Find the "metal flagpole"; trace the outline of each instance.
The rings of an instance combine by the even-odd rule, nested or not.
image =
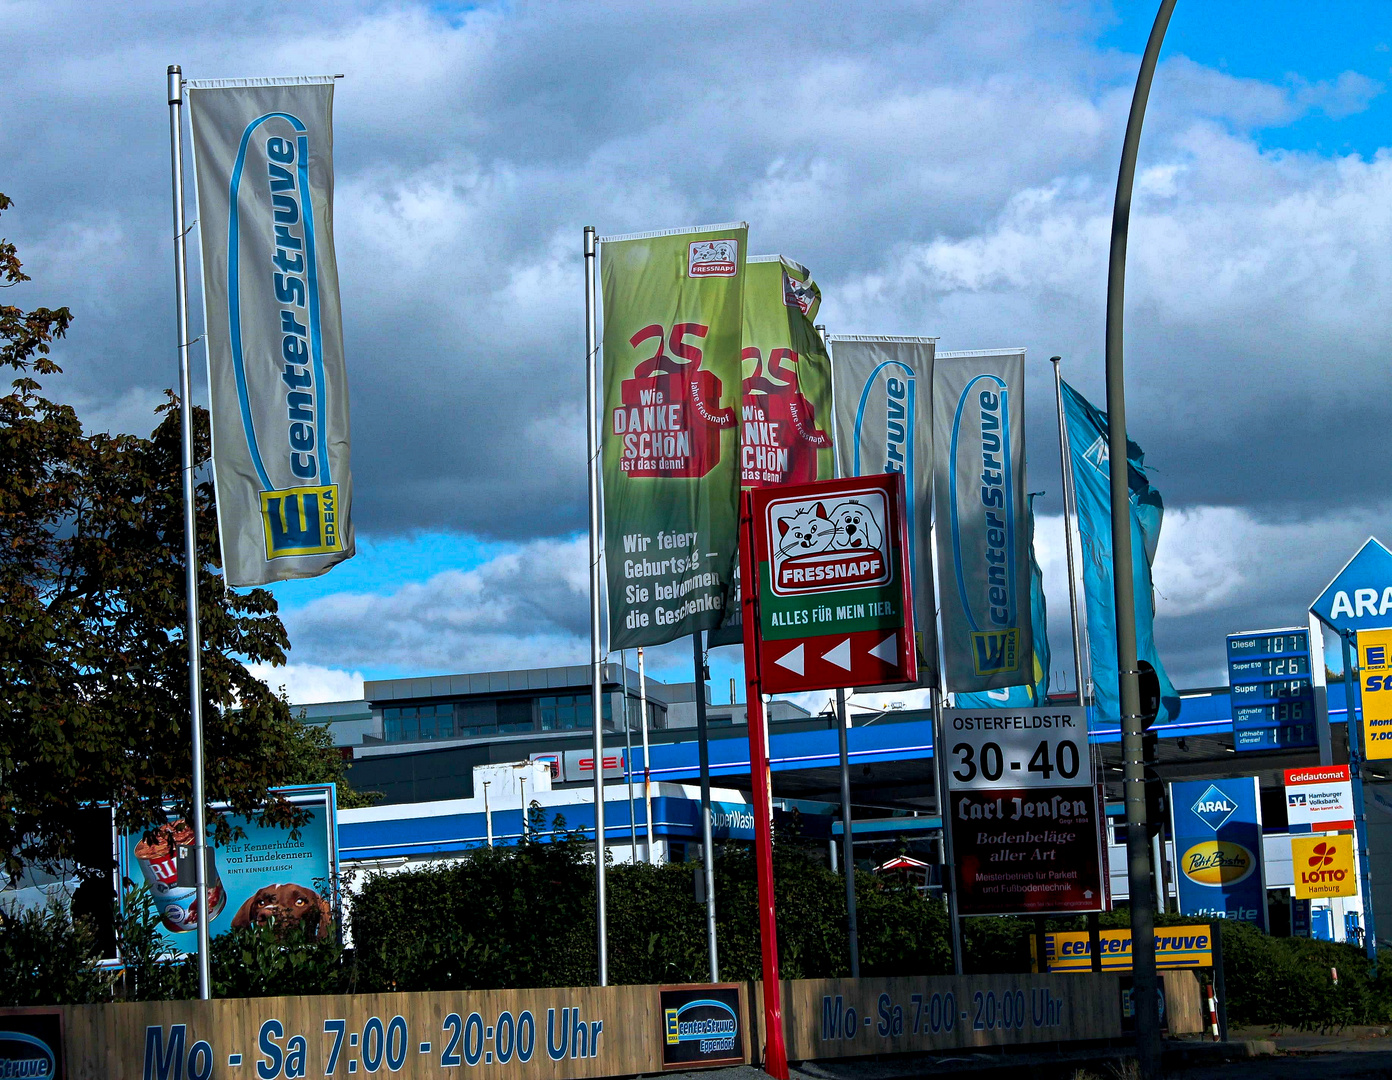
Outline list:
[[[599,986],[607,985],[608,968],[606,914],[606,866],[602,700],[603,684],[600,613],[600,542],[601,532],[597,388],[598,382],[596,324],[596,234],[593,226],[585,226],[584,233],[586,332],[587,355],[586,371],[587,387],[586,416],[588,446],[591,670],[593,715],[594,814],[595,818],[597,951]]]
[[[644,661],[644,649],[640,646],[637,651],[638,661],[641,725],[644,760],[643,766],[643,794],[645,814],[647,856],[649,865],[655,865],[651,780],[648,713]]]
[[[952,955],[955,975],[964,974],[964,964],[955,869],[955,854],[951,832],[946,747],[943,708],[947,691],[945,656],[940,606],[935,597],[935,615],[937,644],[938,686],[931,688],[933,716],[933,757],[936,785],[936,798],[939,811],[943,862],[947,877],[943,884],[947,901]],[[936,581],[936,569],[939,564],[939,550],[936,523],[936,493],[930,508],[929,534],[932,570]]]
[[[627,783],[628,805],[631,839],[630,862],[636,864],[638,860],[638,852],[634,796],[633,775],[631,763],[632,745],[628,709],[628,671],[626,663],[626,650],[621,650],[621,664],[622,708],[625,739],[625,771]]]
[[[1136,634],[1123,351],[1125,262],[1131,198],[1144,113],[1160,49],[1176,0],[1161,0],[1142,60],[1130,110],[1119,169],[1112,225],[1107,296],[1105,345],[1114,594],[1127,821],[1128,890],[1131,920],[1137,1051],[1142,1080],[1160,1076],[1160,1031],[1156,1005],[1158,986],[1155,959],[1151,861],[1147,823],[1143,736]]]
[[[836,690],[836,708],[843,829],[842,858],[846,892],[848,943],[852,978],[860,978],[860,964],[858,940],[858,925],[855,890],[855,868],[853,854],[853,828],[851,807],[848,738],[849,719],[844,687]],[[816,324],[814,328],[828,351],[828,361],[832,362],[825,324]],[[839,456],[833,453],[833,476],[841,478]],[[833,378],[832,389],[831,416],[836,416],[835,383]]]
[[[1079,707],[1085,707],[1085,684],[1079,623],[1072,519],[1073,511],[1072,499],[1071,456],[1068,443],[1062,397],[1060,365],[1061,357],[1055,356],[1050,359],[1053,366],[1058,417],[1060,456],[1064,503],[1064,520],[1073,653],[1077,697]]]
[[[182,491],[184,506],[187,623],[186,633],[189,661],[190,716],[192,736],[193,800],[197,920],[197,958],[200,1001],[211,998],[209,958],[208,895],[207,874],[208,852],[206,831],[201,679],[201,649],[198,616],[198,562],[194,481],[192,407],[188,350],[187,277],[186,228],[184,208],[182,146],[182,77],[180,65],[168,66],[168,101],[170,112],[171,161],[176,299],[176,324],[179,365]]]
[[[1078,707],[1086,709],[1086,694],[1091,685],[1090,643],[1086,639],[1086,631],[1078,600],[1075,561],[1074,535],[1077,516],[1071,449],[1067,434],[1061,387],[1061,357],[1051,357],[1054,370],[1059,429],[1064,516],[1073,653],[1075,662],[1075,685]],[[1091,912],[1086,915],[1092,971],[1101,974],[1100,933],[1099,913]],[[1099,811],[1103,816],[1102,827],[1106,829],[1105,810],[1105,788],[1097,746],[1089,741],[1089,751],[1097,778],[1097,796]],[[1104,881],[1107,871],[1104,845],[1102,849]]]
[[[714,863],[707,717],[705,700],[706,676],[701,631],[692,634],[694,665],[693,683],[696,711],[699,763],[705,897],[710,982],[719,982],[719,973],[714,884]]]
[[[843,828],[842,856],[848,919],[848,940],[852,978],[860,978],[860,965],[855,885],[855,867],[853,853],[853,842],[850,783],[848,757],[848,719],[845,689],[839,687],[836,692],[836,701],[842,809],[841,813]]]

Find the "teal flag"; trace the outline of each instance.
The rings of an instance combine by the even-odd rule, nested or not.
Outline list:
[[[1029,498],[1030,545],[1029,549],[1031,618],[1033,631],[1033,682],[1016,686],[977,693],[963,693],[954,695],[955,707],[963,709],[998,709],[1004,707],[1038,707],[1047,700],[1051,654],[1047,634],[1047,611],[1041,571],[1035,555],[1033,499],[1032,494]]]
[[[1108,417],[1065,383],[1061,384],[1076,497],[1095,712],[1097,721],[1119,723],[1120,715],[1112,545],[1108,437]],[[1179,715],[1180,700],[1160,660],[1154,638],[1154,599],[1151,566],[1158,543],[1164,508],[1160,493],[1150,484],[1145,471],[1143,450],[1127,439],[1132,556],[1138,659],[1150,662],[1159,677],[1162,701],[1159,720],[1174,719]]]

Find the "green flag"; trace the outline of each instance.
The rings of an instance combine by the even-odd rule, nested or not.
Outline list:
[[[601,420],[604,520],[611,650],[656,645],[721,625],[731,595],[738,550],[738,421],[742,311],[747,235],[745,222],[600,239],[603,322],[604,400]]]
[[[813,322],[822,296],[805,267],[777,255],[752,257],[748,261],[743,305],[744,321],[742,356],[743,398],[741,417],[741,486],[747,489],[832,478],[835,472],[831,428],[831,377],[829,357]]]

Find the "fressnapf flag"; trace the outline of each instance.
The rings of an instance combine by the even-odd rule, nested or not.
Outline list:
[[[231,586],[254,586],[278,580],[317,576],[354,554],[349,457],[349,409],[333,231],[332,76],[295,79],[188,81],[201,244],[215,481],[225,580]]]

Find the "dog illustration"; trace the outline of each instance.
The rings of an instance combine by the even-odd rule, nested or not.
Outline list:
[[[780,518],[778,524],[780,535],[780,553],[786,557],[814,554],[830,549],[835,538],[835,527],[829,518],[822,503],[818,502],[813,509],[805,509],[791,516]]]
[[[280,926],[306,926],[314,928],[314,936],[321,938],[328,932],[330,913],[328,902],[319,896],[313,889],[293,883],[278,883],[260,889],[241,906],[230,925],[236,929],[264,923],[273,920]]]
[[[868,508],[857,500],[852,499],[836,506],[830,517],[835,529],[834,546],[838,549],[852,549],[877,550],[882,547],[883,539],[880,526]]]

